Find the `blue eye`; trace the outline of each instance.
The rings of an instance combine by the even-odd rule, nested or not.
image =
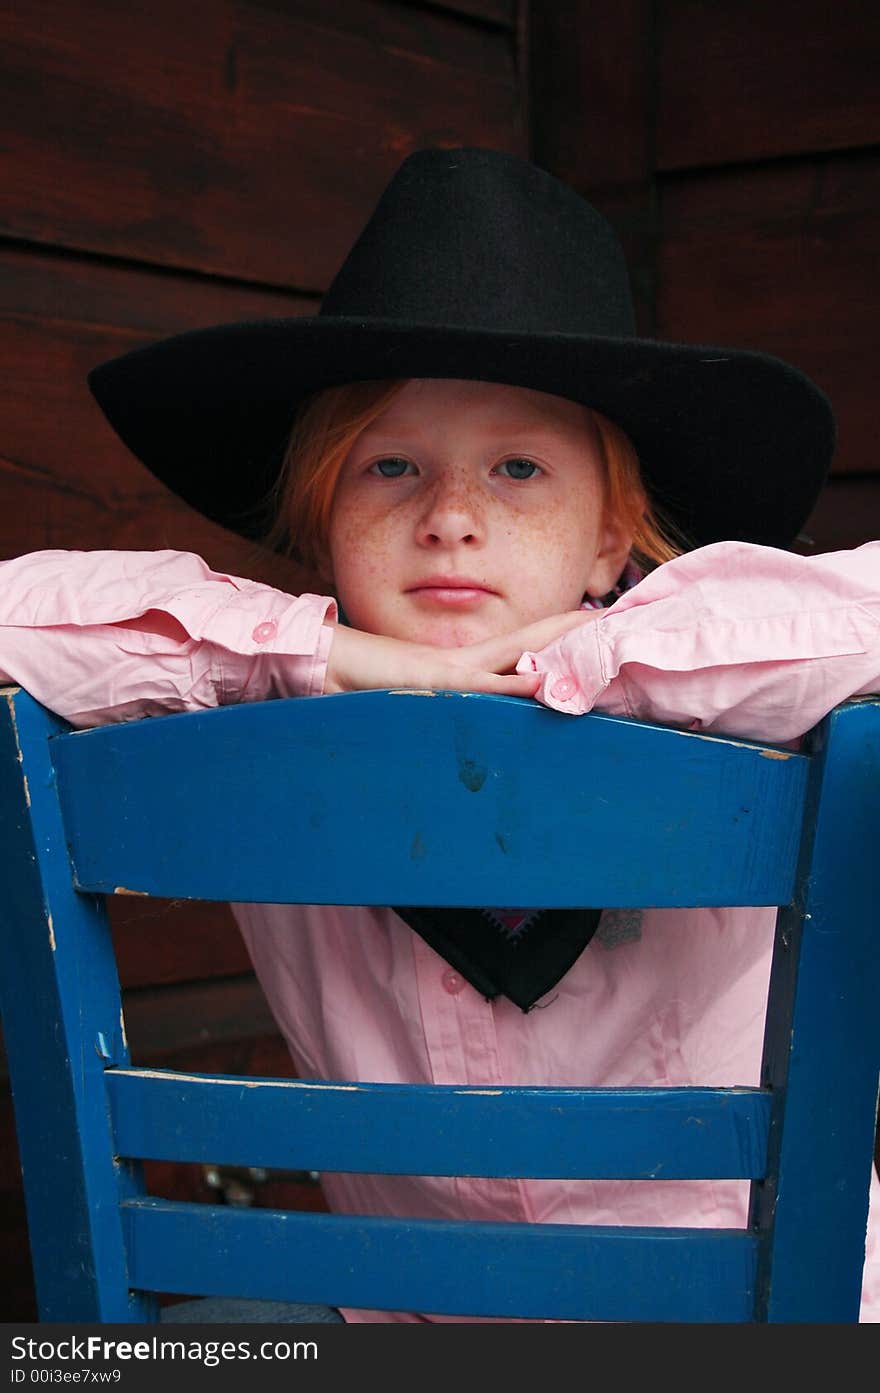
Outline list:
[[[409,471],[413,469],[411,462],[401,457],[387,457],[376,461],[370,467],[370,471],[375,473],[384,478],[391,479],[401,478]]]
[[[499,472],[503,472],[513,480],[523,481],[531,478],[540,471],[540,467],[530,460],[523,458],[513,458],[502,461],[497,467]]]

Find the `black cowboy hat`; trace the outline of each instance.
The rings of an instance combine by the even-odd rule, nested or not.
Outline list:
[[[248,537],[258,537],[268,528],[267,502],[298,404],[320,388],[358,380],[398,378],[475,378],[541,390],[590,405],[621,425],[635,444],[653,500],[695,545],[733,538],[787,547],[805,523],[828,471],[834,444],[834,419],[826,397],[802,372],[758,351],[665,343],[636,336],[625,261],[615,234],[602,216],[570,188],[528,162],[488,149],[418,151],[401,164],[314,316],[236,323],[185,333],[109,361],[90,372],[89,384],[114,429],[150,470],[201,513]]]

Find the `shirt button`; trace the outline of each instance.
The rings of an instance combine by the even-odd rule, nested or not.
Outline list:
[[[573,697],[578,690],[578,683],[570,676],[558,678],[550,688],[550,695],[554,698],[561,701],[566,701]]]
[[[264,643],[274,638],[277,632],[277,623],[273,620],[268,620],[260,623],[255,627],[252,633],[252,640],[258,643]]]
[[[446,992],[452,995],[458,995],[463,989],[465,985],[465,980],[457,973],[449,969],[442,974],[442,984]]]

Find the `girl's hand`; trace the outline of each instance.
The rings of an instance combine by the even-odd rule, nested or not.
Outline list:
[[[445,648],[408,642],[335,625],[324,685],[325,694],[384,688],[442,689],[532,697],[539,687],[540,674],[517,674],[514,669],[523,651],[539,650],[571,629],[598,617],[603,611],[579,610],[545,618],[506,634],[466,646]]]

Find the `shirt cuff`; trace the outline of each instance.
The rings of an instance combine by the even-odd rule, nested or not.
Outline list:
[[[591,618],[566,636],[572,640],[567,645],[557,641],[539,652],[525,652],[517,664],[517,672],[521,674],[540,673],[541,682],[535,697],[543,704],[564,714],[581,715],[591,711],[608,685],[607,665],[604,659],[601,628],[602,618]]]
[[[306,594],[293,599],[278,592],[262,591],[253,598],[263,603],[241,605],[241,595],[224,608],[229,611],[208,627],[203,637],[214,647],[220,704],[234,704],[282,697],[318,695],[322,693],[337,612],[336,601],[330,597]]]

